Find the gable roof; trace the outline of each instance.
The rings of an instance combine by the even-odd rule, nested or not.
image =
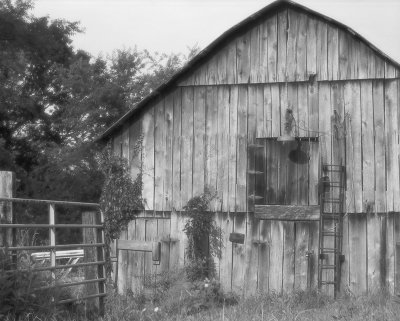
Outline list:
[[[370,47],[373,51],[384,59],[400,69],[400,64],[388,56],[359,34],[349,27],[335,20],[299,4],[290,0],[277,0],[247,18],[226,31],[209,45],[188,62],[179,70],[166,82],[162,84],[138,103],[112,125],[102,134],[95,141],[102,141],[106,139],[113,133],[119,129],[126,121],[130,119],[147,105],[162,95],[165,94],[172,88],[184,77],[191,72],[207,59],[214,53],[224,44],[232,38],[245,31],[267,15],[283,9],[290,8],[300,10],[329,23],[352,34],[357,39],[363,42],[366,46]]]

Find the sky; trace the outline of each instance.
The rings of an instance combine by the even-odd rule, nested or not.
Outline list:
[[[80,21],[82,28],[86,31],[73,37],[73,44],[76,49],[82,49],[90,53],[94,56],[111,54],[113,50],[137,46],[141,50],[146,49],[150,51],[184,53],[188,53],[188,48],[197,45],[202,49],[231,27],[272,2],[271,0],[35,0],[35,7],[33,14],[37,16],[49,15],[53,19],[60,18],[72,21]],[[297,2],[347,25],[363,36],[390,57],[400,63],[400,0],[298,0]]]

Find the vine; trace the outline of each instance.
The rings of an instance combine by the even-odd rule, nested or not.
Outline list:
[[[141,167],[138,174],[134,180],[131,178],[127,159],[114,155],[110,144],[99,154],[99,167],[105,179],[100,199],[100,208],[104,215],[104,219],[105,239],[108,251],[112,239],[118,239],[123,229],[125,229],[129,222],[135,219],[137,211],[144,210],[142,195],[142,174]],[[135,147],[141,145],[142,138],[140,136],[139,143],[135,144],[134,154],[140,154],[140,148]],[[110,264],[108,264],[108,269],[110,272]],[[109,258],[108,252],[106,258]]]
[[[215,225],[214,214],[210,209],[210,202],[217,198],[217,194],[207,189],[204,193],[198,196],[192,197],[184,207],[185,213],[189,218],[184,227],[184,231],[188,238],[187,255],[189,262],[187,269],[188,278],[192,280],[196,280],[213,277],[215,270],[213,261],[213,257],[220,258],[222,251],[222,232],[221,228]]]

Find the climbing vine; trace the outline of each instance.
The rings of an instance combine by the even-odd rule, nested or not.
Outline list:
[[[222,240],[222,231],[220,227],[216,226],[214,218],[214,214],[210,209],[210,205],[213,200],[217,198],[217,194],[207,190],[202,194],[191,198],[183,208],[188,219],[184,227],[184,231],[188,237],[187,256],[189,262],[187,271],[189,279],[195,280],[213,277],[215,270],[213,262],[213,257],[221,258]]]
[[[138,174],[133,181],[131,177],[127,160],[113,154],[111,146],[109,144],[99,156],[99,165],[105,179],[100,200],[100,207],[104,215],[105,235],[108,242],[119,237],[121,232],[131,220],[135,219],[137,211],[144,209],[142,195],[142,173],[140,168]],[[140,153],[139,149],[134,147],[134,153]]]

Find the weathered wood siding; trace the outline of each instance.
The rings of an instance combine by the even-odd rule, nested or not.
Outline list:
[[[379,56],[368,46],[346,30],[341,29],[327,21],[323,21],[305,13],[289,8],[265,18],[235,38],[228,43],[222,45],[220,50],[178,84],[181,86],[233,84],[262,83],[269,83],[291,81],[308,81],[310,74],[315,74],[318,81],[333,80],[366,79],[394,78],[398,76],[398,71],[389,63]]]
[[[399,241],[400,237],[400,171],[399,167],[400,83],[398,70],[349,32],[302,12],[286,9],[266,18],[227,43],[189,76],[139,113],[112,137],[114,152],[128,159],[133,179],[142,168],[147,216],[152,215],[154,219],[139,219],[131,223],[120,238],[144,240],[169,236],[176,241],[163,242],[162,267],[154,267],[147,254],[121,251],[119,255],[119,276],[124,275],[129,279],[117,282],[121,288],[140,289],[144,274],[184,264],[186,240],[183,230],[185,221],[179,213],[190,198],[201,193],[208,187],[218,191],[219,201],[213,204],[217,223],[223,230],[224,248],[222,258],[215,263],[224,289],[248,293],[258,290],[286,291],[295,288],[304,288],[317,285],[318,223],[254,219],[254,204],[274,204],[309,205],[318,203],[318,181],[321,163],[346,164],[346,215],[344,221],[343,252],[346,258],[342,268],[342,288],[348,286],[354,293],[361,293],[386,283],[399,291],[400,277]],[[260,140],[277,137],[284,133],[286,108],[291,109],[296,120],[296,135],[300,137],[314,137],[317,142],[309,145],[310,166],[281,167],[288,151],[277,143],[253,152]],[[231,232],[245,233],[245,244],[232,244],[228,239]],[[141,133],[143,137],[142,148],[138,150],[137,141]],[[285,191],[285,200],[279,199],[280,191]],[[264,172],[264,176],[253,175],[256,171]],[[263,199],[254,197],[262,193]]]

